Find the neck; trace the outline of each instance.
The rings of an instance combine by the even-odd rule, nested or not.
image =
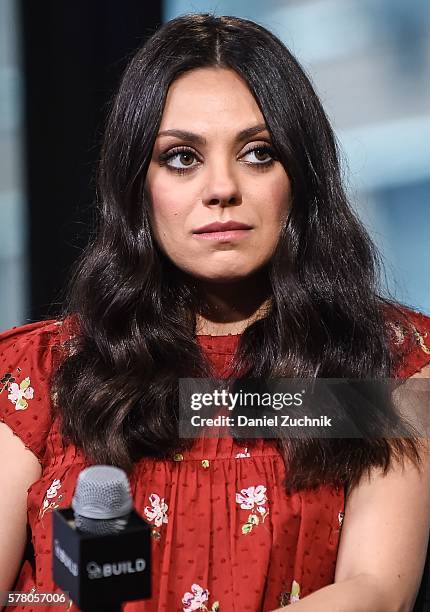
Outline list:
[[[259,275],[232,283],[201,283],[201,287],[205,300],[204,306],[197,316],[196,327],[196,335],[221,335],[242,333],[249,325],[266,314],[270,305],[270,294],[267,279]]]

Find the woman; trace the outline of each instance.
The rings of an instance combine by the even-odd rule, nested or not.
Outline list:
[[[86,253],[75,277],[64,317],[11,330],[2,335],[1,463],[0,542],[0,589],[51,591],[51,510],[70,505],[79,471],[91,462],[116,464],[129,471],[136,508],[152,526],[154,597],[149,601],[125,605],[125,610],[274,610],[294,602],[297,610],[388,611],[411,610],[418,589],[426,551],[430,511],[430,463],[424,445],[415,440],[257,440],[246,445],[233,438],[180,440],[177,425],[178,378],[230,375],[234,372],[256,377],[335,377],[370,378],[428,376],[430,319],[385,301],[376,294],[374,248],[349,206],[341,185],[334,137],[321,105],[302,69],[280,41],[262,27],[239,18],[189,14],[165,24],[135,56],[125,74],[109,117],[99,173],[100,222],[96,238]],[[34,551],[24,555],[27,510]]]

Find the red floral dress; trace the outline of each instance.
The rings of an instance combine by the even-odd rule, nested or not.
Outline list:
[[[152,525],[153,596],[150,600],[125,604],[125,612],[185,611],[266,612],[294,602],[333,581],[338,546],[344,512],[344,491],[325,485],[316,490],[286,494],[283,484],[285,472],[284,461],[271,440],[259,440],[248,448],[230,439],[199,439],[191,450],[164,460],[144,458],[136,464],[130,479],[136,510]],[[30,487],[28,495],[28,518],[34,552],[25,559],[13,590],[31,592],[58,591],[51,578],[52,551],[51,526],[53,509],[71,505],[78,474],[86,466],[86,459],[80,450],[71,445],[65,445],[60,435],[58,420],[52,420],[50,378],[61,353],[61,346],[70,333],[65,322],[46,321],[15,328],[0,335],[0,417],[38,458],[42,466],[42,477]],[[430,318],[409,311],[415,334],[399,367],[399,376],[408,377],[430,361]],[[234,336],[198,336],[199,341],[220,377],[226,375],[239,338]],[[398,347],[406,346],[406,333],[401,323],[393,322],[393,343]],[[9,609],[32,611],[31,606],[17,606]],[[47,610],[66,610],[64,606],[50,606]],[[44,606],[38,606],[34,612],[43,612]]]

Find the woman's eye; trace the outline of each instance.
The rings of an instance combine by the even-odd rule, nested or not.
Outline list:
[[[169,167],[176,170],[182,170],[193,167],[197,165],[192,162],[196,160],[196,156],[191,150],[185,149],[177,149],[169,152],[160,156],[160,159]]]
[[[254,148],[246,152],[243,157],[251,156],[250,163],[258,165],[265,165],[269,164],[273,162],[275,158],[273,149],[271,147],[262,145]]]
[[[160,164],[165,165],[170,169],[181,174],[193,169],[199,165],[200,161],[191,149],[183,148],[178,149],[173,149],[160,155]],[[267,145],[260,145],[249,150],[242,155],[241,159],[246,159],[247,164],[255,166],[260,166],[266,168],[273,164],[276,158],[273,148]]]

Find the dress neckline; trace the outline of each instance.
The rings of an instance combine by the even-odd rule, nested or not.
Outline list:
[[[199,334],[195,336],[198,338],[207,338],[205,337],[212,338],[223,338],[232,336],[237,337],[235,336],[240,336],[241,334],[239,331],[238,333],[218,334]]]
[[[237,334],[215,335],[206,334],[204,335],[196,335],[197,340],[203,349],[207,352],[213,352],[225,354],[228,353],[233,353],[236,351],[241,335],[242,334],[238,333]]]

